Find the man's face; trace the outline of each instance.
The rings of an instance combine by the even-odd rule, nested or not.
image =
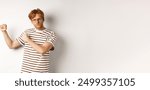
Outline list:
[[[32,24],[36,27],[35,28],[39,29],[43,29],[44,27],[43,26],[43,22],[44,22],[42,17],[41,14],[36,14],[36,16],[31,20]]]

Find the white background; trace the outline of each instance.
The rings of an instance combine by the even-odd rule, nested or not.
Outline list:
[[[150,72],[150,10],[150,0],[23,0],[1,0],[0,7],[0,24],[6,23],[8,26],[8,31],[11,37],[14,39],[17,37],[26,29],[33,27],[28,18],[28,14],[32,9],[37,8],[42,9],[45,13],[45,26],[52,29],[57,35],[57,40],[56,47],[55,51],[51,55],[51,69],[55,72],[91,72],[136,72],[140,73],[145,72]],[[8,73],[9,72],[20,72],[21,65],[23,54],[23,48],[16,50],[10,50],[5,43],[2,33],[0,33],[0,72]]]

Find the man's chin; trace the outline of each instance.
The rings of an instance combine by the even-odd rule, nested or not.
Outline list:
[[[42,27],[41,26],[37,26],[34,28],[38,29],[42,29]]]

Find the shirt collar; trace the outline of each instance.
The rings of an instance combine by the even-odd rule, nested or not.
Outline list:
[[[35,28],[35,32],[39,33],[43,33],[45,30],[46,29],[40,30],[39,30]]]

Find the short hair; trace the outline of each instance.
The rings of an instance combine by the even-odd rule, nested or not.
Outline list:
[[[36,15],[36,14],[40,14],[42,16],[43,22],[44,20],[44,15],[43,11],[38,8],[37,9],[33,9],[29,14],[28,16],[31,21]]]

